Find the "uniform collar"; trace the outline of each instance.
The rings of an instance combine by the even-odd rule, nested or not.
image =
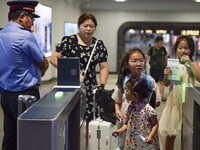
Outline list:
[[[13,26],[21,28],[22,28],[24,27],[19,24],[15,22],[9,21],[7,24],[7,26]]]

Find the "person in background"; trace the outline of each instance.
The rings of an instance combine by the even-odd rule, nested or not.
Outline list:
[[[116,85],[116,86],[112,95],[113,100],[115,100],[115,110],[116,116],[118,120],[117,124],[120,128],[122,124],[122,123],[120,120],[124,113],[130,102],[131,101],[127,101],[124,95],[124,88],[126,81],[132,77],[139,78],[137,77],[146,79],[146,74],[143,73],[146,61],[145,60],[145,55],[141,50],[137,48],[130,49],[132,50],[127,51],[121,63],[121,64],[118,75],[118,79]],[[150,77],[151,81],[152,89],[153,90],[156,92],[156,102],[155,106],[158,107],[160,104],[161,98],[159,89],[155,81],[152,77]],[[124,145],[124,141],[125,137],[124,132],[119,138],[119,144],[121,149],[123,149]]]
[[[158,125],[157,114],[155,110],[148,102],[148,88],[147,83],[145,79],[142,79],[133,77],[126,81],[125,86],[124,93],[127,101],[130,101],[130,104],[126,110],[125,113],[122,118],[123,126],[119,129],[115,130],[113,133],[114,136],[117,136],[126,131],[126,135],[125,146],[124,150],[139,149],[149,149],[159,150],[159,144],[157,131],[158,129]]]
[[[93,14],[92,14],[88,12],[84,12],[79,18],[78,21],[78,27],[79,31],[76,35],[66,36],[62,38],[61,44],[58,45],[55,53],[51,56],[50,61],[50,62],[53,66],[57,68],[57,62],[58,58],[65,57],[75,57],[80,58],[80,71],[83,72],[86,68],[91,52],[97,39],[93,35],[96,29],[97,25],[97,21]],[[86,137],[88,137],[88,124],[93,118],[93,88],[97,86],[105,87],[104,86],[107,81],[109,72],[107,60],[108,56],[107,50],[102,40],[98,40],[92,59],[86,74],[85,77],[84,82],[86,86]],[[97,83],[96,74],[96,70],[95,70],[97,65],[99,65],[100,71],[100,76],[99,83]],[[87,148],[87,143],[86,145],[86,150]]]
[[[174,148],[174,143],[175,139],[178,134],[181,134],[180,129],[181,131],[182,119],[182,104],[184,101],[185,96],[183,90],[185,90],[185,86],[186,87],[193,85],[193,87],[196,79],[199,83],[200,81],[200,68],[198,64],[198,62],[193,59],[194,51],[194,41],[191,37],[187,36],[179,36],[175,44],[175,50],[176,58],[179,59],[179,63],[178,67],[180,72],[180,80],[174,81],[168,79],[168,77],[172,70],[171,70],[170,66],[166,66],[165,70],[164,71],[164,77],[163,81],[165,86],[169,86],[169,93],[167,99],[166,105],[163,110],[160,120],[159,125],[160,123],[159,130],[160,134],[164,137],[166,137],[165,140],[165,144],[161,144],[165,150],[173,150]]]
[[[163,97],[164,93],[164,86],[163,82],[164,72],[164,68],[166,67],[167,63],[167,53],[166,49],[163,45],[163,38],[160,36],[158,36],[155,40],[155,45],[148,50],[146,57],[146,61],[150,56],[150,62],[149,60],[150,68],[150,75],[155,79],[156,83],[159,83],[159,87],[161,96],[163,101],[166,101],[166,98]]]
[[[2,150],[17,150],[17,128],[18,106],[18,96],[22,94],[25,95],[30,95],[35,96],[38,100],[40,97],[39,89],[41,78],[45,73],[48,68],[49,64],[47,59],[42,51],[39,46],[35,37],[31,32],[31,28],[33,24],[34,19],[40,17],[34,13],[36,7],[38,3],[37,1],[10,1],[6,4],[10,7],[10,10],[8,16],[9,21],[6,25],[0,32],[0,61],[1,59],[0,68],[0,85],[3,89],[3,92],[1,94],[1,105],[3,110],[4,118],[4,126],[3,124],[4,131],[4,135],[2,145]]]

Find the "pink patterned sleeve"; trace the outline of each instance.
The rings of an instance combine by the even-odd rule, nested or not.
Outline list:
[[[147,113],[148,118],[153,116],[157,116],[157,112],[156,111],[153,107],[148,104],[146,105]]]

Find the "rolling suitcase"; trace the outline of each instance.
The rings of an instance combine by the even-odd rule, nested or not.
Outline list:
[[[18,98],[18,115],[20,115],[22,113],[31,106],[37,101],[36,97],[31,95],[19,95]]]
[[[100,118],[95,119],[95,107],[96,109],[95,102],[95,97],[94,95],[94,99],[93,103],[94,103],[93,119],[89,124],[89,141],[88,150],[113,150],[115,147],[114,136],[113,138],[112,134],[114,130],[114,125],[112,123],[105,121]],[[93,92],[95,96],[96,90],[96,89]],[[98,115],[99,113],[99,107],[98,109]]]
[[[114,148],[114,137],[112,137],[112,133],[114,130],[114,125],[111,123],[103,120],[99,118],[97,118],[97,119],[90,122],[89,125],[89,150],[113,150]]]

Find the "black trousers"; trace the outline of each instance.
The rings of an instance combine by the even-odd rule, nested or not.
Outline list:
[[[2,145],[2,150],[17,150],[17,126],[18,108],[18,96],[22,94],[32,95],[36,97],[38,100],[40,97],[39,90],[38,86],[36,86],[23,91],[17,92],[12,92],[6,91],[1,94],[1,105],[3,110],[4,120],[3,126],[4,130],[4,135]]]
[[[163,68],[155,69],[151,67],[150,70],[150,74],[154,79],[157,84],[159,81],[163,81],[164,75],[164,69],[166,68]]]

